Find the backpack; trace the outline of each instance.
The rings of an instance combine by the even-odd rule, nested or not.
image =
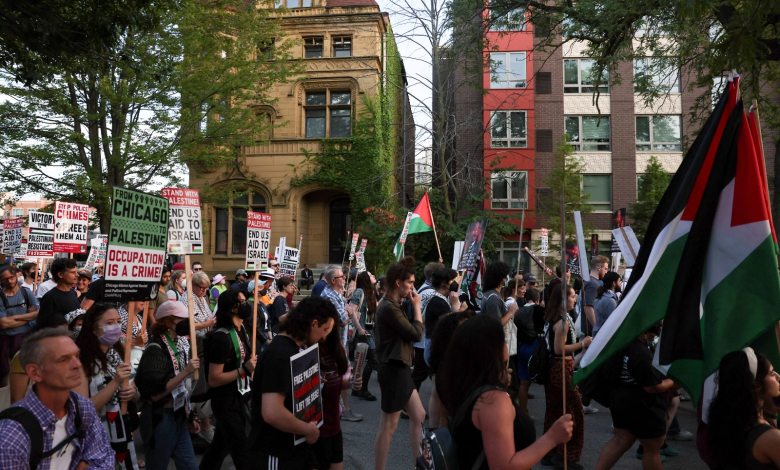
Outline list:
[[[432,430],[424,430],[421,443],[421,456],[416,460],[415,470],[459,470],[454,437],[456,432],[466,417],[467,412],[471,409],[471,405],[477,400],[482,393],[492,390],[503,390],[495,386],[487,385],[475,389],[467,398],[458,410],[453,421],[446,427]],[[480,468],[485,459],[484,449],[478,457],[471,470],[476,470]]]
[[[71,392],[71,398],[73,401],[75,409],[75,422],[76,432],[55,445],[49,451],[43,452],[44,441],[43,436],[43,430],[38,420],[31,411],[23,407],[15,406],[8,408],[0,413],[0,420],[14,420],[20,424],[30,439],[31,447],[29,462],[29,466],[31,470],[37,469],[41,461],[52,456],[75,439],[84,437],[84,434],[78,402],[73,396],[75,392]]]
[[[23,293],[24,303],[16,305],[10,306],[8,300],[7,296],[0,289],[0,299],[5,309],[13,307],[24,306],[29,307],[31,304],[29,295],[32,295],[28,288],[22,286],[18,286]]]
[[[549,336],[550,324],[545,324],[545,329],[529,359],[528,365],[529,373],[533,382],[539,384],[545,384],[549,374],[551,359],[552,355],[548,346],[548,340]]]

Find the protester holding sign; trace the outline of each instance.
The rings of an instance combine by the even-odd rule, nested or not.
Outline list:
[[[196,272],[192,277],[192,295],[195,314],[195,327],[198,336],[204,336],[211,327],[217,322],[212,316],[209,301],[206,295],[210,286],[208,275],[202,272]],[[179,301],[186,307],[188,306],[188,295],[182,295]]]
[[[377,306],[375,287],[377,281],[374,275],[367,271],[365,271],[357,276],[356,289],[351,298],[350,302],[358,306],[359,324],[356,340],[357,343],[367,343],[368,347],[366,359],[366,364],[362,376],[362,388],[358,391],[353,391],[352,395],[365,400],[372,401],[376,401],[377,398],[368,390],[368,386],[371,376],[377,365],[376,352],[376,344],[374,336],[374,324]]]
[[[143,314],[146,303],[145,301],[135,301],[133,302],[135,309],[135,318],[133,321],[133,330],[131,339],[125,338],[123,339],[124,345],[129,343],[133,346],[144,347],[148,340],[147,332],[145,330],[143,335],[140,335],[143,323]],[[129,303],[118,306],[118,311],[120,316],[123,334],[127,329],[129,317]]]
[[[169,461],[173,459],[178,470],[194,470],[198,468],[189,432],[200,432],[198,421],[188,421],[190,411],[188,393],[185,381],[201,365],[197,357],[190,358],[190,342],[185,336],[190,334],[187,308],[179,302],[164,302],[156,312],[156,321],[151,330],[152,336],[137,368],[136,383],[142,395],[141,422],[140,430],[144,445],[147,470],[167,470]]]
[[[391,264],[387,272],[388,291],[377,308],[375,330],[377,335],[378,377],[382,397],[381,404],[382,415],[374,449],[376,470],[385,470],[391,441],[398,424],[401,411],[405,408],[410,417],[409,432],[414,463],[420,454],[419,443],[421,439],[422,424],[425,418],[425,412],[411,376],[411,369],[414,359],[413,343],[422,339],[423,327],[420,305],[421,297],[414,290],[414,258],[406,257],[399,262]],[[410,322],[400,304],[407,297],[412,303],[413,317]]]
[[[216,316],[216,330],[208,335],[205,359],[209,365],[208,370],[209,396],[211,400],[213,413],[218,422],[213,439],[202,459],[199,467],[205,469],[220,468],[226,455],[230,454],[237,470],[251,469],[255,467],[250,455],[246,429],[250,423],[249,402],[252,376],[258,359],[251,356],[251,347],[248,333],[243,323],[252,315],[251,307],[240,301],[243,294],[239,291],[229,291],[220,295]]]
[[[57,258],[51,265],[50,269],[53,281],[56,283],[56,287],[47,292],[43,297],[40,304],[42,315],[59,314],[64,316],[71,312],[81,308],[81,304],[73,287],[77,283],[78,277],[76,260],[66,258]]]
[[[316,422],[304,422],[293,415],[293,399],[291,392],[294,384],[290,359],[297,354],[303,345],[314,345],[331,332],[338,321],[338,313],[332,303],[323,298],[309,297],[300,302],[281,326],[281,330],[258,360],[252,394],[252,432],[250,436],[250,448],[255,452],[254,461],[258,470],[310,470],[317,467],[317,460],[310,446],[319,438],[320,432]],[[295,435],[305,437],[305,443],[295,446]]]

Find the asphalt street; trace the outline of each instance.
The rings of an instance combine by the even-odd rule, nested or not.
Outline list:
[[[369,402],[350,397],[349,404],[357,412],[364,415],[363,422],[342,422],[344,440],[345,470],[372,470],[374,463],[373,451],[375,435],[379,425],[380,411],[379,401]],[[611,418],[608,409],[601,409],[599,413],[586,415],[586,438],[583,456],[581,462],[586,469],[593,469],[602,447],[612,437],[611,428]],[[398,429],[392,441],[387,469],[412,470],[413,464],[410,451],[408,421],[400,420]],[[682,442],[669,440],[669,445],[680,452],[679,456],[669,457],[663,469],[707,470],[707,466],[699,459],[694,441]],[[529,401],[529,410],[536,423],[537,436],[542,434],[543,420],[545,407],[544,390],[542,386],[534,384],[530,391],[536,398]],[[678,415],[682,428],[696,434],[696,415],[690,401],[682,403],[678,411]],[[641,461],[635,458],[636,445],[616,464],[615,469],[641,469]],[[423,403],[427,409],[430,387],[430,382],[425,382],[421,392]],[[380,396],[375,374],[370,383],[370,389],[373,394]],[[225,470],[235,470],[229,456],[221,467]],[[138,448],[142,453],[142,446],[139,435],[136,440]],[[539,464],[534,469],[553,469]],[[175,465],[171,462],[168,469],[175,470]]]

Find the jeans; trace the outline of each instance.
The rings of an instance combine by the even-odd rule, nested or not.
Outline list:
[[[376,350],[369,348],[367,352],[366,363],[363,371],[362,378],[362,391],[368,392],[369,391],[368,387],[371,376],[376,367],[378,363],[376,356]]]
[[[146,465],[147,470],[167,470],[169,461],[173,460],[176,465],[177,470],[198,470],[198,464],[196,460],[192,443],[187,427],[186,419],[183,415],[176,417],[172,409],[163,409],[160,422],[153,429],[152,424],[153,413],[151,404],[147,403],[143,404],[140,429],[144,445]]]

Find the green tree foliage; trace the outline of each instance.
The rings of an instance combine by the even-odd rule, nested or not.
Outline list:
[[[640,243],[644,242],[644,237],[649,223],[662,197],[668,186],[670,180],[670,176],[663,168],[655,156],[651,156],[643,174],[638,177],[638,193],[637,202],[631,205],[629,214],[632,220],[631,226]]]
[[[585,167],[581,159],[577,157],[573,148],[569,143],[569,134],[564,134],[563,138],[558,144],[554,153],[554,165],[544,185],[551,189],[551,194],[541,198],[541,207],[537,209],[537,213],[546,219],[549,231],[560,235],[561,231],[561,194],[564,193],[563,201],[565,209],[565,237],[567,242],[576,243],[576,234],[573,213],[578,210],[584,216],[593,212],[593,208],[588,202],[590,195],[582,191],[583,172]],[[550,243],[550,253],[555,254],[560,252],[560,245],[554,245]],[[584,232],[589,233],[592,229],[585,225]]]
[[[244,0],[219,0],[208,2],[184,0],[180,9],[167,10],[156,27],[147,31],[130,26],[122,31],[117,45],[105,51],[103,58],[64,64],[51,81],[37,81],[26,88],[13,82],[16,70],[12,67],[0,68],[0,93],[6,97],[0,109],[13,131],[13,138],[0,140],[0,190],[20,196],[33,191],[49,199],[85,203],[97,209],[100,229],[108,230],[109,197],[115,185],[144,191],[152,184],[178,184],[185,173],[184,162],[197,174],[230,164],[242,145],[254,145],[271,123],[256,116],[259,104],[270,104],[269,90],[299,69],[299,62],[289,61],[290,40],[279,44],[279,22],[271,18],[267,9],[247,8]]]

